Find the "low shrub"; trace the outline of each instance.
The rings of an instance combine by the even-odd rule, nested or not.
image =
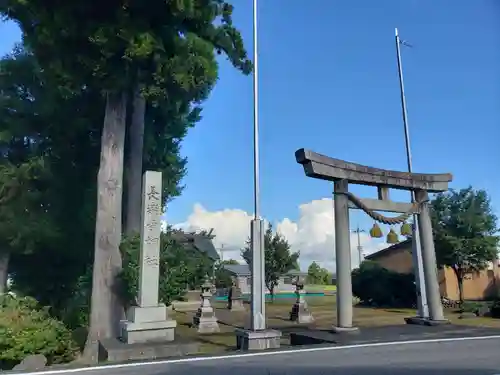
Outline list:
[[[416,305],[416,288],[414,282],[414,276],[411,274],[402,274],[390,271],[380,266],[374,262],[366,261],[361,264],[360,268],[356,269],[352,272],[352,283],[353,295],[359,299],[362,305],[382,307],[388,307],[411,308]]]
[[[479,316],[481,311],[482,311],[486,308],[487,310],[491,305],[492,304],[486,301],[464,301],[460,306],[460,312],[469,313],[473,313]]]
[[[88,267],[87,271],[81,276],[77,280],[74,294],[67,300],[65,302],[64,306],[57,311],[58,316],[64,323],[68,327],[73,330],[85,328],[89,325],[90,304],[92,288],[92,267]]]
[[[78,353],[78,349],[68,328],[61,322],[50,316],[47,309],[40,307],[35,299],[28,297],[19,298],[9,295],[1,295],[0,300],[0,369],[10,369],[22,361],[26,356],[40,354],[45,355],[48,364],[63,363],[73,360]]]
[[[500,318],[500,300],[497,300],[493,302],[490,308],[490,314],[492,318]]]

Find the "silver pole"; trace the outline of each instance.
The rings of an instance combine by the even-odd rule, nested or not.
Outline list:
[[[412,252],[415,272],[415,276],[417,287],[418,313],[419,317],[428,318],[429,316],[427,298],[421,248],[418,223],[419,218],[417,214],[413,214],[413,219]],[[402,63],[400,47],[401,43],[397,28],[395,28],[395,37],[397,57],[398,70],[400,89],[402,113],[404,128],[405,142],[408,172],[412,174],[412,160],[407,111],[402,67]],[[411,196],[412,202],[415,202],[415,195],[414,191],[411,191]]]
[[[263,228],[263,223],[260,216],[259,166],[259,146],[258,89],[258,25],[257,18],[258,8],[257,0],[253,0],[253,63],[254,67],[253,76],[253,105],[254,170],[254,217],[251,223],[252,272],[251,305],[251,318],[250,327],[252,331],[260,330],[264,330],[266,326],[265,317],[265,289],[264,278],[265,280],[263,237],[264,233]]]
[[[257,31],[258,27],[257,18],[257,0],[253,0],[253,36],[254,40],[253,47],[253,61],[254,65],[253,80],[253,102],[254,104],[253,109],[254,153],[254,220],[260,219],[260,191],[259,150],[259,122],[258,79],[258,36]]]
[[[365,231],[359,228],[359,224],[356,230],[353,231],[356,233],[357,233],[357,245],[359,265],[360,266],[363,260],[363,257],[362,252],[363,248],[361,245],[360,237],[360,233],[365,232]]]

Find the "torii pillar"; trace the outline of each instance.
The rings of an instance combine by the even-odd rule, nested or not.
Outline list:
[[[330,181],[334,182],[335,220],[336,270],[337,274],[337,323],[334,329],[338,331],[347,331],[356,329],[353,325],[350,236],[349,225],[349,208],[355,208],[349,198],[348,193],[348,183],[378,187],[379,193],[379,199],[357,199],[371,211],[380,211],[404,213],[411,212],[417,207],[412,203],[402,203],[390,201],[388,194],[389,188],[403,190],[414,191],[418,205],[418,211],[413,211],[420,216],[419,225],[425,283],[429,309],[429,320],[424,324],[437,324],[445,321],[441,302],[437,272],[437,267],[428,199],[428,192],[443,192],[448,190],[448,184],[452,179],[452,174],[420,174],[380,169],[339,160],[303,149],[299,149],[295,154],[297,163],[301,164],[307,177]]]

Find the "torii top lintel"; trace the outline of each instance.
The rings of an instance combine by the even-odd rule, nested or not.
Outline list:
[[[323,155],[304,149],[298,149],[295,154],[297,163],[302,164],[306,175],[309,177],[331,181],[335,181],[345,179],[350,183],[373,186],[379,186],[407,190],[425,190],[429,192],[442,192],[448,190],[448,183],[452,181],[453,177],[450,173],[440,174],[431,174],[411,173],[381,169],[348,162]]]

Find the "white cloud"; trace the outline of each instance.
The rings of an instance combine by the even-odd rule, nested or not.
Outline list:
[[[333,205],[332,199],[325,198],[320,200],[314,200],[299,206],[299,218],[297,222],[286,218],[274,224],[274,228],[286,238],[294,251],[300,251],[300,263],[303,270],[307,269],[309,264],[314,261],[331,270],[335,270],[335,254],[334,247],[335,237],[334,228]],[[217,248],[225,248],[223,258],[241,260],[240,251],[249,235],[252,214],[239,209],[226,209],[218,211],[209,211],[198,203],[193,206],[193,211],[185,222],[176,224],[175,227],[187,230],[213,229],[216,236],[214,242]],[[388,245],[373,240],[367,233],[361,233],[360,238],[364,253],[369,254]],[[357,239],[356,234],[351,234],[352,265],[357,267],[358,263]]]

